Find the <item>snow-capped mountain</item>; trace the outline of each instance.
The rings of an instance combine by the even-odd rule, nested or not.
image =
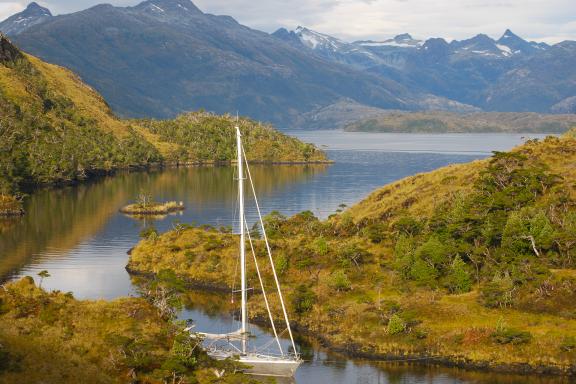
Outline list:
[[[396,67],[400,55],[413,55],[417,50],[422,54],[438,54],[435,48],[448,49],[450,55],[454,56],[455,60],[469,59],[474,57],[495,58],[506,58],[519,55],[531,55],[538,51],[546,50],[549,46],[544,43],[529,42],[521,38],[508,29],[499,39],[495,40],[484,34],[479,34],[472,38],[439,45],[438,41],[444,39],[429,39],[425,41],[413,38],[409,33],[401,34],[389,39],[379,41],[369,40],[361,40],[350,43],[323,33],[317,32],[305,27],[300,26],[293,31],[289,31],[283,28],[276,31],[273,35],[292,44],[300,44],[314,51],[324,57],[335,58],[339,61],[362,66],[376,65],[388,63]],[[361,63],[354,63],[354,57],[359,58]],[[352,56],[343,60],[341,55]]]
[[[345,42],[337,38],[300,26],[293,31],[289,31],[283,28],[281,28],[272,34],[273,36],[300,48],[304,47],[312,51],[317,55],[335,62],[351,65],[361,68],[366,68],[381,63],[380,58],[358,44]]]
[[[41,6],[34,2],[31,2],[25,10],[12,16],[0,23],[0,31],[7,35],[16,35],[32,26],[40,24],[52,18],[50,10]]]
[[[533,54],[538,51],[545,50],[550,46],[545,43],[529,42],[521,38],[515,34],[509,29],[507,29],[501,38],[497,41],[497,45],[502,48],[507,50],[511,54]]]
[[[326,49],[334,51],[345,49],[347,49],[351,44],[346,43],[334,37],[317,32],[301,26],[298,26],[294,32],[301,42],[305,45],[312,49]]]
[[[373,41],[371,40],[357,41],[353,43],[364,47],[382,47],[405,48],[419,48],[423,45],[423,41],[415,39],[408,33],[404,33],[396,36],[394,38],[382,41]]]

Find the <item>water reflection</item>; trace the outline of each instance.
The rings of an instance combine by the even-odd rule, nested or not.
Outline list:
[[[26,266],[24,270],[36,270],[35,266],[42,265],[44,269],[54,268],[61,259],[76,259],[89,264],[108,257],[122,255],[119,263],[107,264],[105,268],[118,267],[114,275],[126,281],[124,274],[125,252],[137,242],[139,229],[155,222],[160,230],[168,230],[175,219],[190,222],[221,224],[230,224],[237,195],[234,185],[234,167],[195,167],[132,173],[121,173],[113,177],[106,177],[87,184],[50,190],[40,190],[32,194],[25,204],[26,215],[20,218],[0,220],[0,277],[5,278],[20,275],[20,269]],[[305,182],[319,173],[325,172],[327,165],[276,166],[255,166],[253,171],[258,193],[264,197],[283,189],[286,185]],[[183,200],[188,208],[187,212],[159,221],[149,218],[137,223],[118,213],[119,208],[135,198],[141,190],[147,191],[158,200]],[[91,279],[89,275],[82,274],[84,284]],[[62,275],[63,281],[73,278],[72,274]]]

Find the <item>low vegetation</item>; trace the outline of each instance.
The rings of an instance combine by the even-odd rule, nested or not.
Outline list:
[[[345,127],[345,131],[374,132],[436,133],[486,133],[490,132],[497,133],[565,133],[576,126],[576,115],[548,115],[526,112],[486,112],[461,114],[437,111],[427,112],[405,112],[397,111],[359,120],[349,124]]]
[[[172,322],[170,313],[163,313],[158,305],[159,299],[123,298],[111,302],[101,301],[77,301],[71,293],[47,292],[36,286],[32,278],[28,277],[0,288],[0,381],[8,383],[136,383],[247,383],[251,380],[240,374],[236,374],[233,362],[217,362],[208,358],[199,346],[200,340],[182,332],[184,325]]]
[[[181,201],[180,203],[173,201],[161,203],[155,201],[148,194],[141,192],[138,197],[136,203],[125,206],[120,209],[120,212],[125,214],[138,216],[145,215],[165,215],[169,213],[181,211],[185,209],[185,207]]]
[[[22,201],[16,197],[10,195],[0,194],[0,217],[5,216],[19,216],[25,213],[24,212],[22,206]]]
[[[172,120],[163,121],[151,120],[122,120],[115,117],[102,97],[69,71],[20,52],[4,36],[0,36],[0,194],[13,195],[27,185],[36,185],[82,181],[93,175],[123,168],[144,167],[156,164],[199,164],[231,161],[234,148],[234,119],[230,116],[218,116],[204,112],[189,113]],[[244,133],[247,156],[250,161],[273,162],[305,162],[326,161],[326,156],[312,145],[306,144],[275,131],[272,127],[243,118],[238,122]]]
[[[362,202],[321,222],[308,211],[289,218],[277,212],[268,215],[265,220],[281,281],[289,303],[291,315],[299,328],[317,335],[330,344],[356,354],[380,357],[429,357],[436,361],[465,366],[524,372],[576,374],[574,339],[576,335],[576,170],[576,139],[568,135],[562,138],[550,137],[542,141],[533,140],[510,152],[496,153],[490,159],[452,166],[401,180],[376,191]],[[162,235],[153,230],[143,234],[144,239],[132,252],[128,268],[132,272],[149,275],[170,271],[191,285],[217,285],[232,286],[237,259],[237,238],[225,229],[181,225]],[[264,318],[263,301],[256,298],[249,303],[251,313],[257,318]],[[255,239],[255,247],[262,265],[266,265],[263,240]],[[265,275],[270,276],[270,268],[263,268]],[[277,311],[278,299],[271,297]],[[259,231],[255,228],[251,233],[257,238]],[[256,280],[255,271],[248,278]]]
[[[272,127],[247,118],[240,119],[236,122],[232,116],[228,115],[220,116],[201,111],[182,115],[172,120],[139,120],[135,123],[158,137],[159,141],[173,145],[172,149],[163,153],[164,157],[170,161],[181,162],[205,163],[216,162],[231,162],[236,160],[236,135],[234,126],[237,124],[241,129],[247,160],[254,162],[323,162],[327,160],[323,152],[319,151],[314,145],[305,143],[276,131]]]

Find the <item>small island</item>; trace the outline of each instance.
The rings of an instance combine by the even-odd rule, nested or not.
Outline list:
[[[138,197],[136,203],[127,205],[120,209],[120,212],[128,215],[143,216],[167,215],[167,214],[185,210],[184,202],[179,202],[171,201],[162,203],[153,201],[152,197],[142,193]]]
[[[24,212],[21,201],[17,198],[13,196],[9,195],[0,194],[0,217],[19,216],[23,216]]]

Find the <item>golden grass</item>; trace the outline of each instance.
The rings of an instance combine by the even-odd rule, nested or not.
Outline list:
[[[120,212],[131,215],[161,215],[184,210],[185,209],[184,204],[173,201],[162,203],[156,203],[140,204],[142,203],[131,204],[121,208]]]

